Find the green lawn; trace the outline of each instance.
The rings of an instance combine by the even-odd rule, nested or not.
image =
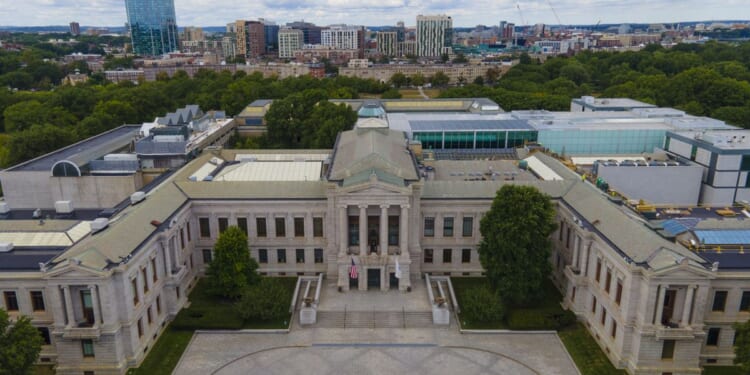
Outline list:
[[[705,375],[746,375],[739,367],[733,366],[705,366],[703,373]]]
[[[581,323],[577,323],[574,327],[557,332],[558,334],[576,364],[583,375],[625,375],[624,371],[615,369],[609,360],[600,348],[598,344]]]
[[[175,319],[163,332],[139,368],[129,370],[128,375],[170,374],[181,357],[195,330],[200,329],[284,329],[288,328],[291,316],[286,316],[272,321],[243,321],[234,306],[233,302],[220,299],[209,294],[205,280],[200,280],[189,296],[190,307],[181,310]],[[279,278],[281,282],[293,292],[297,281],[296,277]]]

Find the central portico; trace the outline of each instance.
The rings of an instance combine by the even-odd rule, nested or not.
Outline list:
[[[336,183],[329,192],[329,202],[333,202],[335,209],[336,241],[338,286],[343,290],[354,288],[361,290],[381,290],[398,289],[404,291],[411,287],[410,273],[419,272],[411,267],[412,262],[411,255],[420,251],[415,236],[409,233],[418,221],[414,203],[419,201],[420,182],[416,161],[405,145],[407,141],[402,132],[393,131],[376,125],[372,127],[358,127],[355,131],[341,133],[335,147],[332,164],[328,173],[328,181]],[[357,269],[357,279],[351,278],[352,261]]]

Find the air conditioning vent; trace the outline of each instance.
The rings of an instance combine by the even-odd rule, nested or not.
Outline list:
[[[0,253],[5,253],[10,251],[13,250],[14,246],[15,245],[11,242],[2,242],[4,243],[0,243]]]
[[[67,200],[63,201],[56,201],[54,205],[55,209],[56,214],[68,214],[73,213],[74,210],[72,202],[73,201]]]
[[[146,197],[145,193],[141,191],[137,191],[132,194],[131,193],[130,200],[132,205],[139,203],[145,199]]]
[[[96,219],[90,223],[91,232],[94,233],[98,232],[108,227],[109,221],[107,218],[98,218]]]

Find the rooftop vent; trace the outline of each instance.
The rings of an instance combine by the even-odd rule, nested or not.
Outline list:
[[[39,208],[38,208],[32,212],[32,218],[37,219],[41,218],[42,216],[42,210]]]
[[[7,203],[8,202],[0,202],[0,214],[8,214],[10,211],[10,209]]]
[[[11,242],[4,242],[0,243],[0,253],[4,253],[9,252],[14,249],[14,244]]]
[[[98,218],[96,219],[90,223],[91,232],[94,233],[98,232],[108,227],[110,221],[106,218]]]
[[[56,214],[69,214],[73,213],[74,210],[72,202],[73,201],[67,200],[63,201],[56,201],[54,205],[55,209]]]
[[[131,193],[130,200],[132,205],[133,205],[137,204],[146,199],[146,194],[142,191],[137,191],[132,194]]]

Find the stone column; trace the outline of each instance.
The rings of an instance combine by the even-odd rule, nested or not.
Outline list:
[[[580,269],[581,269],[584,276],[587,276],[588,265],[589,261],[590,253],[590,242],[588,246],[584,245],[583,257],[580,257],[579,262],[581,262]]]
[[[389,205],[381,205],[380,226],[380,233],[379,242],[380,240],[379,253],[382,254],[386,254],[387,256],[388,250],[388,211]]]
[[[694,295],[695,287],[691,285],[687,287],[687,292],[684,305],[681,322],[683,327],[688,327],[689,323],[690,313],[692,309],[692,300]]]
[[[97,287],[94,285],[89,285],[88,288],[91,295],[91,301],[93,306],[94,314],[94,323],[93,327],[95,328],[99,326],[99,324],[102,319],[101,310],[100,311],[99,300],[97,291]]]
[[[342,205],[338,207],[339,223],[339,255],[343,257],[346,253],[348,248],[348,226],[347,224],[348,220],[347,205]]]
[[[67,318],[67,323],[66,327],[71,329],[75,320],[73,309],[72,299],[69,285],[68,287],[66,284],[63,288],[65,302],[65,306]]]
[[[359,219],[359,255],[362,256],[367,255],[367,204],[362,204],[358,206],[360,210]]]
[[[654,324],[661,326],[662,324],[661,320],[662,318],[664,304],[664,300],[666,295],[666,290],[668,287],[668,285],[661,285],[659,291],[656,302],[657,306],[656,315],[654,320]]]
[[[573,251],[573,255],[571,264],[574,268],[578,268],[579,249],[580,239],[578,235],[576,235],[575,238]]]
[[[402,205],[401,208],[400,225],[399,230],[400,232],[399,237],[401,255],[402,254],[408,255],[408,224],[409,222],[408,217],[408,213],[409,205]]]

